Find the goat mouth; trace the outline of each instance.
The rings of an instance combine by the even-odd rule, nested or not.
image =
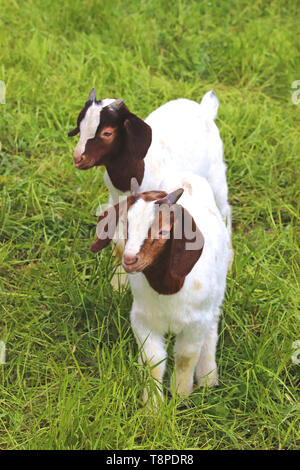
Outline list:
[[[131,264],[127,264],[123,261],[122,263],[124,270],[128,273],[142,272],[145,268],[147,265],[146,263],[142,263],[142,264],[138,262],[136,263]]]
[[[80,162],[78,163],[74,163],[75,168],[78,169],[82,170],[86,170],[92,167],[94,164],[84,162]]]

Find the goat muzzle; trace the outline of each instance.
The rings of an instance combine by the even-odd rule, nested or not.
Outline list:
[[[136,255],[129,255],[127,254],[123,256],[123,263],[126,265],[132,265],[136,263],[138,259]]]
[[[74,151],[74,165],[76,168],[80,168],[84,162],[85,160],[85,155],[83,154],[76,154]]]

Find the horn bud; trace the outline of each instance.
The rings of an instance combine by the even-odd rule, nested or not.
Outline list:
[[[125,101],[121,98],[122,99],[117,99],[108,106],[115,111],[118,111],[120,109],[124,102]]]
[[[176,203],[183,193],[184,191],[183,187],[178,189],[170,193],[166,196],[164,198],[160,199],[158,201],[154,202],[159,205],[165,204],[172,205]]]
[[[89,95],[88,100],[89,101],[95,102],[96,100],[96,92],[95,88],[92,88]]]

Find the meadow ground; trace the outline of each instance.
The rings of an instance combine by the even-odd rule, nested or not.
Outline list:
[[[0,365],[0,449],[296,449],[299,442],[299,355],[291,345],[300,338],[297,279],[299,275],[297,233],[299,218],[299,169],[300,95],[290,85],[300,79],[299,2],[295,0],[275,1],[174,1],[152,0],[128,1],[9,1],[0,0],[0,79],[6,84],[6,104],[0,104],[0,138],[2,145],[0,156],[0,339],[6,347],[6,363]],[[205,92],[213,87],[221,102],[217,122],[223,140],[233,214],[233,239],[235,258],[228,284],[219,333],[218,355],[220,386],[212,390],[198,388],[184,401],[175,396],[164,403],[156,416],[148,416],[141,402],[141,391],[149,376],[137,365],[137,350],[129,322],[131,295],[129,289],[113,291],[109,282],[115,267],[110,248],[95,257],[88,249],[95,235],[96,208],[108,199],[101,168],[81,172],[74,169],[72,159],[74,142],[66,138],[92,86],[96,87],[99,97],[123,97],[130,109],[143,118],[162,103],[181,96],[199,101]]]

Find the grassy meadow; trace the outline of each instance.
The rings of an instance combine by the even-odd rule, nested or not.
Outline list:
[[[300,5],[297,0],[241,0],[138,0],[75,0],[62,2],[50,0],[0,0],[0,78],[6,85],[6,103],[0,105],[0,339],[6,347],[6,362],[0,365],[0,449],[297,449],[300,440],[299,361],[292,360],[293,342],[300,340],[299,301],[299,231],[300,105],[292,102],[292,83],[300,78],[300,45],[299,41]],[[76,140],[67,137],[92,86],[96,87],[98,97],[122,97],[130,109],[143,118],[162,103],[180,96],[200,101],[204,93],[213,87],[220,101],[217,123],[223,140],[231,204],[233,208],[233,240],[235,259],[228,283],[219,330],[218,357],[220,384],[216,389],[198,388],[186,399],[168,398],[155,415],[149,415],[142,404],[141,392],[150,375],[137,364],[137,348],[130,328],[129,315],[132,300],[129,288],[113,290],[109,282],[116,266],[110,248],[95,256],[88,249],[95,235],[97,206],[108,200],[101,167],[82,172],[74,169],[72,155]],[[173,342],[171,336],[168,340],[170,354]],[[170,374],[172,359],[171,353],[168,368]]]

